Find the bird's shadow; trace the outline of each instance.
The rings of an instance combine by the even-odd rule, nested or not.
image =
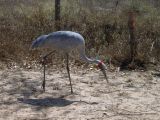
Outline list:
[[[30,99],[26,98],[28,99],[22,98],[17,98],[17,99],[19,102],[35,106],[39,106],[44,107],[42,106],[47,107],[55,107],[53,106],[59,107],[63,107],[71,104],[77,101],[71,101],[61,98],[50,98],[36,99]]]

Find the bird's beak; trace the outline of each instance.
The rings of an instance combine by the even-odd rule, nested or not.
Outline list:
[[[108,83],[109,83],[108,78],[106,74],[106,67],[102,65],[100,66],[99,67],[103,74],[107,82]]]
[[[107,83],[109,83],[108,78],[106,74],[106,73],[105,69],[103,69],[101,70],[104,75],[105,79],[106,79]]]

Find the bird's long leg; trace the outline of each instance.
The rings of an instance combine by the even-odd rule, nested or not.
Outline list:
[[[50,52],[44,56],[43,55],[43,59],[42,63],[44,71],[43,70],[44,77],[42,85],[43,91],[45,91],[45,76],[46,64],[46,58],[54,52],[55,51],[52,51]]]
[[[67,63],[66,67],[69,79],[71,90],[71,95],[73,92],[71,80],[70,74],[69,63],[69,56],[67,52],[66,54],[66,65]]]
[[[44,70],[43,73],[44,73],[44,77],[42,85],[43,90],[45,91],[45,71],[46,67],[45,62],[46,62],[46,58],[43,58],[43,64],[42,62]]]

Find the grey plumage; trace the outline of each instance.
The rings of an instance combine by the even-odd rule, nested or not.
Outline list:
[[[47,35],[43,35],[39,37],[33,42],[32,47],[32,48],[43,47],[53,49],[60,50],[65,52],[69,52],[74,49],[84,45],[85,43],[83,37],[79,34],[74,32],[68,31],[57,31],[59,32],[54,32]]]
[[[108,80],[105,71],[106,67],[104,63],[103,62],[99,60],[93,59],[88,58],[85,53],[85,42],[83,36],[78,33],[70,31],[56,31],[58,32],[54,32],[47,35],[42,35],[32,42],[32,46],[31,47],[32,49],[39,48],[50,48],[51,50],[55,50],[63,52],[65,54],[68,62],[68,57],[69,53],[73,50],[77,50],[80,56],[81,60],[86,61],[84,62],[94,63],[98,64],[99,67],[102,71],[108,83]],[[70,76],[68,64],[67,62],[67,69],[70,82],[71,86],[71,93],[73,92],[72,90],[72,86]]]

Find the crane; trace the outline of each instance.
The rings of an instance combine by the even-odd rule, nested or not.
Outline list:
[[[97,64],[100,69],[104,75],[107,82],[108,84],[108,78],[105,71],[106,70],[106,66],[101,60],[93,59],[88,58],[85,53],[85,41],[83,37],[79,33],[70,31],[57,31],[55,32],[50,33],[47,35],[42,35],[37,38],[37,39],[32,42],[31,49],[43,48],[47,48],[51,49],[51,52],[50,52],[43,57],[44,61],[45,60],[47,56],[51,54],[54,50],[59,51],[60,51],[65,54],[66,62],[66,67],[70,84],[71,92],[72,94],[73,92],[73,91],[70,74],[69,63],[69,53],[73,50],[77,50],[81,59],[82,60],[89,63],[93,63]],[[45,64],[44,66],[44,80],[42,86],[44,90],[45,88]]]

